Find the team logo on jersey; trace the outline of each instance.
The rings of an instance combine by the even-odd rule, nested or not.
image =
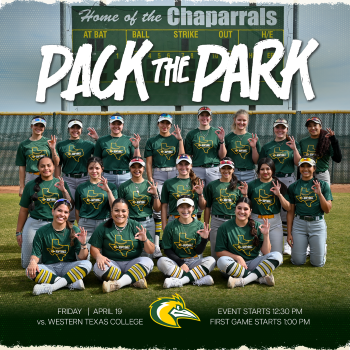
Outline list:
[[[206,154],[213,146],[213,141],[211,140],[204,140],[206,139],[202,136],[200,136],[199,139],[198,143],[194,143],[194,144],[197,149],[202,149]]]
[[[237,155],[241,155],[239,156],[243,159],[245,159],[248,154],[249,154],[251,149],[249,145],[242,145],[241,141],[236,141],[235,144],[235,148],[233,148],[231,149],[234,154]]]
[[[111,143],[111,148],[106,150],[109,155],[114,155],[117,160],[120,160],[121,157],[126,154],[126,151],[124,146],[117,146],[117,143]]]
[[[143,211],[143,208],[148,205],[149,201],[148,197],[147,196],[139,195],[140,194],[136,191],[133,191],[133,199],[127,201],[134,207],[137,206],[140,211]]]
[[[217,202],[220,204],[224,204],[227,210],[228,209],[232,209],[232,206],[234,206],[236,202],[236,195],[234,194],[227,193],[227,189],[220,189],[220,197],[216,198]]]
[[[134,249],[134,245],[132,240],[124,240],[121,235],[115,235],[115,242],[113,243],[109,243],[110,248],[115,251],[120,253],[123,257],[127,257],[128,252],[132,251]]]
[[[258,198],[254,198],[258,204],[259,205],[263,205],[266,210],[269,210],[271,206],[275,204],[275,196],[273,195],[266,194],[265,190],[264,189],[260,189],[259,192],[259,196]]]
[[[69,245],[62,245],[59,243],[59,239],[52,239],[52,247],[47,249],[51,256],[55,256],[57,257],[59,261],[63,261],[64,257],[68,254],[69,250]]]
[[[192,238],[187,238],[186,233],[179,233],[178,241],[173,243],[175,244],[175,245],[179,250],[183,249],[186,254],[190,255],[192,254],[191,251],[192,250],[195,248],[196,244],[196,239]]]
[[[79,159],[84,156],[84,152],[83,149],[74,149],[76,148],[72,145],[70,145],[68,150],[65,154],[67,158],[72,158],[77,162],[79,162]]]
[[[160,297],[154,302],[150,305],[150,316],[153,321],[160,325],[171,328],[182,328],[178,323],[179,319],[188,319],[198,321],[200,321],[199,317],[192,311],[186,307],[185,303],[183,299],[180,295],[176,294],[171,297]]]
[[[43,188],[42,191],[42,196],[40,197],[38,197],[38,199],[41,203],[45,205],[46,203],[52,209],[54,205],[58,198],[58,194],[56,193],[51,193],[48,188]]]
[[[280,162],[278,163],[284,164],[284,162],[289,156],[289,151],[287,150],[280,150],[279,146],[278,148],[277,146],[275,149],[274,147],[273,153],[269,154],[270,158],[274,160],[278,160]]]
[[[45,156],[49,156],[49,152],[46,150],[39,150],[38,147],[32,147],[32,153],[29,155],[27,156],[33,161],[37,161],[41,158]]]
[[[92,204],[91,205],[95,208],[93,209],[99,209],[99,207],[104,201],[104,194],[100,193],[95,193],[94,190],[88,190],[87,197],[83,198],[84,202],[88,205]]]
[[[161,149],[157,150],[160,156],[164,156],[168,159],[166,160],[170,160],[172,156],[174,156],[176,153],[176,148],[173,146],[167,146],[166,142],[161,144]]]
[[[251,256],[252,251],[256,248],[252,243],[252,240],[246,240],[243,235],[238,235],[238,243],[233,245],[237,251],[240,251],[244,253],[245,255],[250,256]]]
[[[300,195],[296,196],[296,197],[299,202],[303,202],[307,205],[305,206],[311,207],[312,205],[312,203],[316,202],[318,198],[316,193],[315,193],[312,191],[307,191],[309,190],[305,187],[301,187]]]
[[[314,159],[317,164],[317,160],[321,158],[322,157],[318,157],[316,153],[316,149],[315,149],[314,145],[308,145],[307,151],[305,152],[303,152],[303,158],[305,158],[310,157]]]
[[[190,190],[186,190],[183,185],[178,185],[177,188],[177,192],[172,193],[173,196],[178,200],[180,196],[184,195],[188,195],[191,196],[192,200],[194,197],[194,195],[192,191]]]

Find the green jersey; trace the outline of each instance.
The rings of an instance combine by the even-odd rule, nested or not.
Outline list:
[[[121,184],[118,190],[120,198],[124,198],[128,202],[129,206],[129,215],[131,219],[140,218],[144,218],[148,217],[153,214],[153,195],[147,192],[149,185],[145,179],[142,183],[135,184],[131,179]]]
[[[75,207],[79,212],[79,217],[88,219],[101,220],[105,219],[110,217],[110,207],[107,192],[100,188],[98,184],[94,184],[89,181],[87,181],[78,186],[75,193]],[[115,198],[118,198],[118,191],[116,186],[112,183],[108,183],[108,185],[113,194]]]
[[[105,227],[103,223],[99,225],[92,235],[88,243],[101,250],[102,255],[114,261],[129,261],[140,256],[144,247],[144,243],[134,237],[138,232],[137,225],[140,229],[140,223],[129,218],[126,228],[122,231],[118,231],[113,223],[112,227],[110,228]],[[147,238],[153,243],[152,237],[147,229]]]
[[[127,136],[123,135],[120,137],[113,137],[108,135],[98,139],[95,147],[94,156],[100,157],[103,160],[105,171],[112,171],[119,170],[124,171],[129,170],[129,163],[132,158],[134,154],[134,148],[131,142]]]
[[[319,197],[311,188],[314,184],[313,182],[314,178],[308,181],[304,181],[300,179],[289,186],[288,191],[290,198],[291,204],[295,204],[295,214],[302,216],[322,216],[324,213],[321,207]],[[321,185],[321,191],[326,200],[333,200],[332,194],[328,183],[322,180],[318,180]]]
[[[314,159],[316,163],[316,171],[319,172],[324,172],[328,170],[329,168],[329,158],[334,155],[332,145],[330,143],[329,148],[327,151],[322,157],[316,156],[316,150],[317,144],[319,139],[314,139],[309,136],[305,138],[300,141],[301,153],[301,157],[310,157]]]
[[[252,202],[252,211],[254,214],[265,215],[278,214],[281,210],[281,204],[279,198],[273,194],[270,190],[273,186],[272,182],[262,183],[260,179],[256,179],[248,184],[248,196]],[[288,201],[290,200],[287,192],[283,197]]]
[[[81,244],[76,237],[73,241],[74,243],[73,247],[70,244],[71,240],[70,237],[71,231],[66,228],[62,231],[55,231],[51,223],[44,226],[37,230],[33,242],[32,255],[42,259],[42,264],[53,264],[63,262],[72,262],[76,261],[76,254],[79,254],[81,248]],[[80,232],[79,227],[73,226],[73,230],[77,233]]]
[[[185,153],[192,156],[193,166],[198,167],[203,166],[207,164],[211,164],[218,165],[220,161],[219,158],[218,153],[220,146],[218,137],[215,133],[216,129],[211,127],[207,130],[201,130],[197,128],[191,131],[186,135],[185,144]]]
[[[28,139],[20,143],[17,151],[15,164],[18,166],[26,166],[26,172],[31,172],[35,173],[38,172],[37,163],[39,159],[45,156],[51,157],[51,150],[47,144],[48,139],[44,137],[40,138],[42,139],[36,141],[32,141]]]
[[[243,257],[245,261],[249,261],[254,259],[258,257],[261,247],[263,243],[264,237],[259,228],[260,224],[259,222],[255,222],[255,227],[257,230],[257,234],[260,243],[258,247],[254,246],[253,241],[254,238],[250,232],[251,228],[248,224],[243,227],[239,227],[236,223],[236,219],[234,218],[226,222],[221,225],[218,230],[217,235],[215,252],[227,251],[233,254]]]
[[[276,173],[290,174],[294,172],[294,153],[292,149],[286,144],[288,142],[286,138],[285,140],[277,142],[273,140],[263,146],[259,155],[259,159],[267,157],[273,160],[276,168]],[[300,144],[296,142],[296,147],[299,153],[301,152]]]
[[[37,194],[39,199],[35,201],[35,209],[30,212],[30,216],[35,219],[40,220],[53,220],[52,210],[55,202],[59,199],[64,197],[63,196],[62,192],[57,188],[54,185],[60,181],[56,178],[51,179],[53,180],[47,181],[43,181],[39,186],[40,190]],[[35,179],[26,184],[19,204],[21,207],[28,208],[31,203],[31,197],[34,193]],[[64,185],[72,199],[70,190],[66,182]]]
[[[60,164],[63,165],[62,170],[64,174],[70,174],[87,173],[87,162],[88,160],[94,152],[95,144],[89,141],[81,140],[71,140],[67,139],[69,140],[62,141],[57,144],[57,151],[60,158]]]
[[[179,149],[179,142],[173,134],[167,137],[164,137],[159,134],[152,138],[148,139],[146,143],[144,157],[146,158],[152,156],[152,167],[155,168],[176,167],[176,159],[178,155]]]
[[[193,220],[190,224],[184,224],[180,223],[178,219],[177,219],[167,224],[163,234],[162,240],[164,249],[170,249],[174,251],[176,255],[180,258],[189,258],[197,256],[195,249],[201,242],[201,236],[196,232],[204,227],[203,223],[197,220]]]
[[[249,144],[248,139],[252,137],[252,134],[247,132],[246,134],[242,135],[237,135],[231,132],[225,137],[225,144],[227,151],[227,157],[230,157],[234,162],[236,169],[242,169],[251,170],[255,169],[255,165],[252,158],[252,150]],[[258,154],[261,150],[260,140],[258,139],[256,146]]]
[[[179,215],[177,208],[177,202],[180,196],[185,195],[189,195],[193,200],[195,204],[195,209],[193,214],[196,214],[198,210],[198,195],[196,192],[192,192],[192,186],[190,178],[186,179],[182,179],[175,177],[176,178],[169,179],[164,182],[161,195],[161,204],[165,203],[169,204],[169,214],[174,216]]]
[[[230,183],[222,182],[218,179],[211,182],[207,185],[204,191],[204,196],[207,202],[206,206],[211,209],[211,215],[235,215],[235,209],[237,200],[242,197],[241,191],[237,187],[233,190],[228,189]],[[236,185],[239,186],[239,184]]]

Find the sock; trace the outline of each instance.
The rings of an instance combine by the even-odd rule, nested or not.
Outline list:
[[[256,268],[256,269],[252,271],[252,273],[256,274],[258,278],[263,277],[271,273],[272,273],[273,270],[281,264],[276,260],[270,259],[265,259],[267,260],[263,260]]]
[[[55,291],[64,287],[67,286],[68,282],[67,281],[64,277],[56,279],[55,280],[55,281],[53,285],[52,286],[52,290]]]
[[[121,271],[118,267],[112,266],[102,275],[102,279],[106,281],[113,280],[111,281],[117,280],[119,279],[121,275]]]
[[[198,222],[199,221],[201,221],[201,214],[199,215],[197,215]]]
[[[84,268],[80,266],[75,266],[75,267],[68,271],[63,277],[67,282],[67,284],[70,284],[75,282],[80,279],[83,279],[87,274],[87,270]]]
[[[36,272],[36,277],[32,280],[39,284],[45,283],[50,284],[54,284],[57,277],[58,276],[54,274],[48,271],[48,270],[43,269],[39,271],[41,272]]]
[[[147,273],[147,272],[146,268],[142,265],[138,263],[134,265],[125,273],[131,278],[132,282],[133,283],[134,283],[141,279],[146,277]]]
[[[242,266],[236,262],[233,262],[232,264],[227,267],[226,271],[222,271],[224,272],[232,277],[237,278],[241,277],[245,277],[248,275],[248,271]]]
[[[252,282],[258,279],[260,277],[254,272],[250,272],[252,273],[248,273],[248,274],[244,279],[243,277],[243,281],[244,285],[248,285],[247,284]]]
[[[287,223],[283,221],[282,224],[283,232],[283,236],[287,236]]]
[[[188,272],[185,272],[182,277],[181,280],[183,283],[184,284],[196,281],[205,276],[209,273],[209,270],[205,267],[202,265],[198,265],[192,269]]]
[[[181,268],[176,265],[175,265],[169,269],[166,274],[171,277],[177,278],[181,278],[184,272]]]
[[[160,239],[159,235],[156,234],[155,237],[154,242],[155,246],[159,246],[159,237]]]
[[[159,245],[159,239],[162,228],[162,221],[158,219],[154,219],[155,223],[155,239],[156,245]],[[158,238],[158,243],[157,241]]]
[[[130,276],[127,273],[125,274],[118,280],[118,285],[119,283],[120,287],[123,287],[132,283],[134,283],[134,282]]]

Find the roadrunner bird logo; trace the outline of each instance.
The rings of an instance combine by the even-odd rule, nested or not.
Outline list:
[[[190,310],[186,308],[185,302],[181,296],[176,294],[171,297],[163,297],[159,298],[154,302],[150,306],[150,316],[152,320],[160,325],[171,328],[181,328],[178,323],[178,319],[188,319],[198,321],[200,321],[199,317],[194,313]]]

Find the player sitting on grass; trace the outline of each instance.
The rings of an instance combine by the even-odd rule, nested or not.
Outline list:
[[[228,288],[242,287],[247,284],[257,280],[259,283],[271,286],[275,284],[272,271],[282,263],[283,259],[281,253],[277,252],[270,252],[271,246],[269,236],[270,225],[268,219],[264,219],[264,225],[257,222],[249,218],[252,212],[252,202],[247,198],[244,197],[237,200],[235,212],[237,216],[226,222],[219,228],[216,243],[216,253],[219,258],[217,263],[219,270],[229,277],[228,284]],[[259,257],[259,250],[264,255]]]
[[[38,283],[34,286],[33,295],[50,294],[54,291],[67,286],[71,289],[85,289],[82,279],[91,271],[92,265],[87,259],[88,251],[86,241],[87,232],[82,228],[78,228],[74,226],[68,221],[71,205],[69,201],[65,199],[60,199],[55,202],[52,210],[53,222],[42,227],[36,232],[33,243],[32,255],[26,271],[28,277]],[[38,264],[40,257],[42,260],[42,264]],[[77,261],[76,255],[81,260]]]
[[[211,256],[203,258],[199,258],[198,254],[202,254],[205,249],[208,239],[210,231],[209,226],[193,218],[192,216],[194,209],[194,202],[189,195],[182,195],[177,202],[177,207],[180,217],[171,222],[167,225],[163,234],[164,253],[168,256],[159,259],[157,265],[159,270],[171,278],[165,278],[163,288],[180,287],[190,282],[197,286],[204,285],[213,285],[214,281],[209,274],[215,267],[215,259]]]

